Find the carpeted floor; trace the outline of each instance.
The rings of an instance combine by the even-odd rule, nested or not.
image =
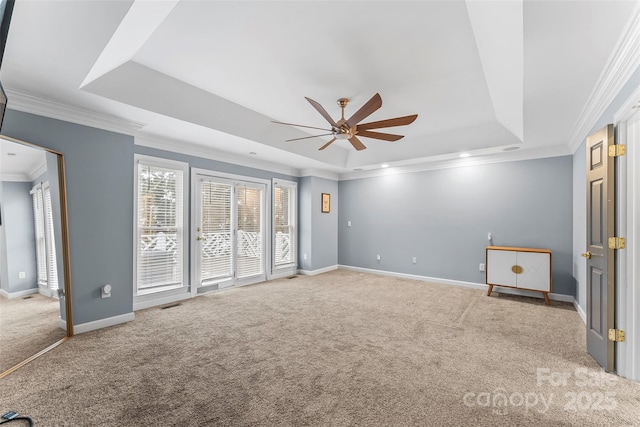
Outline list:
[[[169,309],[154,308],[136,312],[136,321],[78,336],[0,381],[0,413],[11,409],[33,417],[36,426],[111,426],[306,425],[537,426],[640,425],[640,384],[605,374],[585,352],[584,325],[570,304],[555,302],[546,307],[542,300],[503,296],[488,297],[481,291],[339,270],[317,276],[282,280],[201,296]]]
[[[66,332],[58,326],[58,322],[60,314],[59,301],[53,298],[49,298],[39,294],[33,294],[24,297],[9,299],[0,296],[0,373],[23,361],[66,336]]]

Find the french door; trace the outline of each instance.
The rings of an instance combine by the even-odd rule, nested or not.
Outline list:
[[[266,184],[196,174],[194,199],[196,216],[192,226],[194,243],[194,275],[197,291],[206,291],[247,284],[266,280],[265,262],[266,256],[266,232],[265,228],[266,208]]]

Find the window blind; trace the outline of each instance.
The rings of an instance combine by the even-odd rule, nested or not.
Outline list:
[[[208,180],[202,181],[201,196],[202,222],[200,234],[200,239],[202,257],[201,262],[201,277],[202,285],[212,284],[223,278],[231,277],[233,273],[232,256],[232,219],[231,204],[233,187],[229,184],[213,182]]]
[[[184,286],[183,279],[183,202],[184,198],[183,189],[183,170],[175,169],[149,164],[143,161],[139,161],[137,171],[138,176],[137,197],[137,251],[136,274],[138,293],[145,293]]]
[[[238,184],[237,189],[238,195],[237,199],[238,211],[238,256],[237,258],[238,266],[237,270],[238,278],[242,278],[262,274],[264,270],[263,263],[263,244],[262,240],[263,222],[262,208],[263,190],[243,184]]]
[[[53,290],[57,290],[59,286],[58,279],[57,263],[55,246],[55,242],[53,220],[52,205],[50,187],[44,187],[44,209],[45,221],[44,221],[46,249],[46,259],[48,282],[49,289]]]
[[[47,286],[47,268],[46,247],[45,234],[42,187],[39,183],[31,192],[33,201],[34,221],[34,227],[36,243],[37,279],[38,285]]]
[[[274,182],[274,266],[278,267],[296,263],[296,204],[296,189],[295,185]]]

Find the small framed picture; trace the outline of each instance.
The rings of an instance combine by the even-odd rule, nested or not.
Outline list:
[[[322,193],[322,203],[321,212],[324,213],[330,213],[330,194],[328,193]]]

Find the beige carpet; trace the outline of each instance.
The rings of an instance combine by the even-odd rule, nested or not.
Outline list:
[[[0,411],[13,410],[32,416],[38,426],[142,426],[275,425],[487,426],[528,425],[535,426],[640,425],[640,385],[602,372],[585,352],[584,325],[571,305],[552,301],[548,307],[541,300],[500,296],[488,297],[481,291],[339,270],[319,276],[280,280],[199,297],[167,309],[154,308],[137,312],[135,322],[80,335],[0,381]]]
[[[58,300],[38,294],[33,294],[25,297],[9,299],[0,296],[0,372],[3,372],[35,354],[66,336],[66,332],[58,326],[58,322],[60,313]]]

